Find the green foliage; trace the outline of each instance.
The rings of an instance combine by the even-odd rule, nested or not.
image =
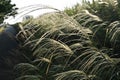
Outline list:
[[[113,79],[119,80],[119,74],[120,68],[119,61],[111,58],[100,49],[100,50],[94,45],[91,39],[90,35],[94,35],[90,32],[89,27],[94,34],[95,35],[99,35],[98,32],[99,34],[102,30],[104,26],[105,28],[104,24],[100,18],[94,15],[85,13],[87,14],[80,16],[84,19],[87,19],[85,24],[84,20],[81,26],[74,18],[76,18],[76,16],[73,18],[68,16],[64,13],[60,13],[56,12],[57,13],[51,13],[45,14],[37,18],[32,20],[28,23],[20,23],[23,27],[21,31],[21,34],[18,34],[24,42],[22,42],[23,46],[24,54],[28,58],[28,63],[20,64],[16,67],[15,68],[16,73],[20,75],[15,77],[19,80],[19,77],[21,80],[21,76],[24,80],[24,76],[26,79],[26,75],[32,75],[34,74],[34,79],[36,79],[38,75],[43,77],[39,77],[39,79],[46,80],[71,80],[75,79],[84,80],[82,79],[91,80],[115,80]],[[89,22],[90,20],[93,22],[91,26],[89,26],[91,22]],[[96,27],[101,26],[100,29]],[[85,25],[87,27],[81,27]],[[19,71],[21,69],[24,71]],[[94,25],[98,25],[99,26],[94,26]],[[31,57],[29,59],[28,55],[29,56]],[[32,78],[30,79],[33,79],[33,77],[31,76]]]
[[[15,8],[15,4],[11,4],[11,0],[0,0],[0,23],[2,23],[5,17],[6,19],[7,17],[12,15],[13,16],[17,13],[16,10],[18,8]]]
[[[116,20],[119,20],[120,18],[119,14],[120,16],[120,8],[119,10],[120,5],[119,2],[120,4],[119,0],[92,0],[92,2],[91,2],[87,0],[82,0],[82,4],[78,4],[74,6],[71,8],[66,8],[65,11],[68,15],[74,15],[78,13],[82,12],[82,10],[87,10],[94,15],[96,15],[102,19],[103,21],[107,21],[112,22]]]
[[[72,16],[80,12],[81,9],[82,11],[82,6],[81,5],[77,3],[76,5],[71,8],[65,8],[64,12],[65,12],[70,16]]]
[[[119,47],[120,41],[119,37],[120,33],[119,27],[120,23],[118,17],[119,19],[119,10],[117,11],[118,7],[115,7],[120,4],[115,4],[114,5],[114,1],[106,0],[102,1],[98,0],[97,1],[93,0],[93,2],[92,3],[88,2],[85,0],[83,0],[83,3],[81,7],[79,4],[71,9],[69,9],[69,8],[65,10],[66,13],[60,11],[51,13],[44,14],[34,19],[30,19],[29,21],[22,22],[18,24],[21,30],[16,37],[19,41],[21,46],[20,48],[25,58],[26,63],[21,63],[15,66],[14,68],[15,76],[16,80],[120,80],[120,56],[119,52],[120,46]],[[114,14],[116,17],[111,17],[112,13],[109,12],[114,11],[114,10],[118,12]]]
[[[108,21],[112,22],[116,20],[119,20],[120,16],[119,17],[120,13],[119,14],[120,11],[119,6],[120,4],[119,4],[118,0],[94,0],[90,3],[89,1],[85,1],[83,2],[83,6],[86,6],[84,8],[90,11],[90,13],[91,13],[98,16],[103,20],[106,21]]]
[[[91,80],[92,79],[90,78],[95,76],[89,75],[89,76],[84,73],[83,71],[75,70],[71,70],[69,71],[68,71],[56,74],[55,76],[57,76],[55,80],[75,80],[73,79],[80,80],[85,80],[83,79],[87,80]]]
[[[103,51],[108,54],[110,54],[108,55],[112,57],[116,57],[118,56],[119,58],[119,48],[120,50],[119,43],[119,17],[120,13],[119,15],[120,10],[119,9],[119,5],[120,5],[118,0],[112,1],[114,0],[94,0],[91,2],[84,0],[83,0],[82,5],[82,9],[83,7],[82,11],[81,8],[76,10],[79,10],[79,12],[74,14],[73,15],[72,17],[77,20],[78,23],[79,21],[79,24],[86,28],[88,28],[92,31],[92,35],[91,33],[89,34],[90,38],[95,46]],[[104,50],[105,48],[109,50],[108,51]],[[70,10],[72,11],[72,7]]]
[[[31,75],[27,75],[20,77],[14,80],[41,80],[40,77],[41,76]]]

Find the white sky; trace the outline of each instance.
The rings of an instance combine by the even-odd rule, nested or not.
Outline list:
[[[41,4],[48,5],[52,7],[54,7],[61,10],[65,8],[63,7],[67,7],[65,6],[70,7],[72,7],[70,6],[77,4],[75,3],[80,3],[81,0],[12,0],[12,3],[15,3],[17,7],[21,8],[22,7],[29,5],[36,4]]]
[[[11,0],[12,2],[12,3],[16,4],[17,7],[21,9],[23,9],[23,7],[31,5],[40,4],[49,6],[60,10],[64,10],[65,7],[71,7],[77,3],[81,3],[82,0]],[[54,10],[52,10],[39,10],[39,11],[31,13],[32,14],[28,14],[28,15],[32,15],[36,17],[37,16],[41,14],[42,13],[46,12],[47,11],[47,12],[50,11],[48,12],[52,11]],[[21,16],[22,14],[16,17],[19,17],[16,19],[10,18],[6,20],[6,22],[11,23],[19,22],[21,19],[19,19],[20,16],[20,18],[24,16]],[[25,9],[24,13],[26,11]]]

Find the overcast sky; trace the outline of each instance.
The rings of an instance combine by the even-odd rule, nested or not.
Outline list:
[[[71,6],[76,4],[77,3],[81,3],[79,2],[83,0],[12,0],[12,3],[15,3],[17,7],[20,7],[18,8],[23,7],[28,5],[37,4],[41,4],[48,5],[52,7],[54,7],[58,9],[62,9],[61,10],[65,8],[67,5],[67,7],[71,7]]]
[[[38,4],[46,5],[60,10],[64,10],[65,7],[71,7],[77,3],[81,3],[82,0],[12,0],[12,3],[16,4],[16,5],[20,10],[20,11],[24,10],[22,11],[24,12],[28,10],[29,9],[23,10],[23,9],[25,6],[33,5]],[[49,12],[54,10],[41,10],[37,11],[26,15],[32,15],[36,17],[37,16],[38,16],[42,13],[49,11]],[[20,17],[20,18],[24,16],[20,16],[23,15],[22,13],[21,15],[17,16],[17,19],[11,19],[11,18],[7,20],[6,21],[6,22],[11,23],[15,23],[15,21],[19,22],[21,19],[18,18]]]

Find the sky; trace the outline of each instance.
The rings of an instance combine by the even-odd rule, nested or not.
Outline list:
[[[38,4],[48,5],[49,6],[54,7],[61,10],[65,8],[63,7],[67,7],[65,6],[69,7],[76,4],[76,3],[80,3],[81,0],[12,0],[12,3],[15,3],[17,7],[21,8],[22,7],[29,5]]]
[[[18,12],[21,13],[23,14],[21,14],[17,15],[15,19],[11,17],[8,19],[4,21],[8,23],[13,23],[13,24],[22,20],[22,18],[26,15],[34,15],[32,16],[36,17],[42,14],[43,13],[54,11],[55,10],[50,9],[52,10],[48,9],[50,10],[46,9],[38,10],[28,14],[24,14],[22,13],[25,12],[27,13],[27,10],[29,13],[30,10],[24,7],[27,6],[32,5],[36,5],[37,4],[40,8],[42,3],[42,5],[46,5],[60,10],[64,10],[64,8],[68,7],[72,7],[74,5],[78,3],[81,3],[82,0],[11,0],[12,2],[12,4],[16,4],[16,8],[17,6],[19,8]]]

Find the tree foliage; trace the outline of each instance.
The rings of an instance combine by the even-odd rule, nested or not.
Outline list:
[[[18,8],[15,8],[15,4],[11,4],[11,0],[0,0],[0,23],[2,23],[7,16],[11,16],[12,14],[12,16],[16,14],[16,9]]]

